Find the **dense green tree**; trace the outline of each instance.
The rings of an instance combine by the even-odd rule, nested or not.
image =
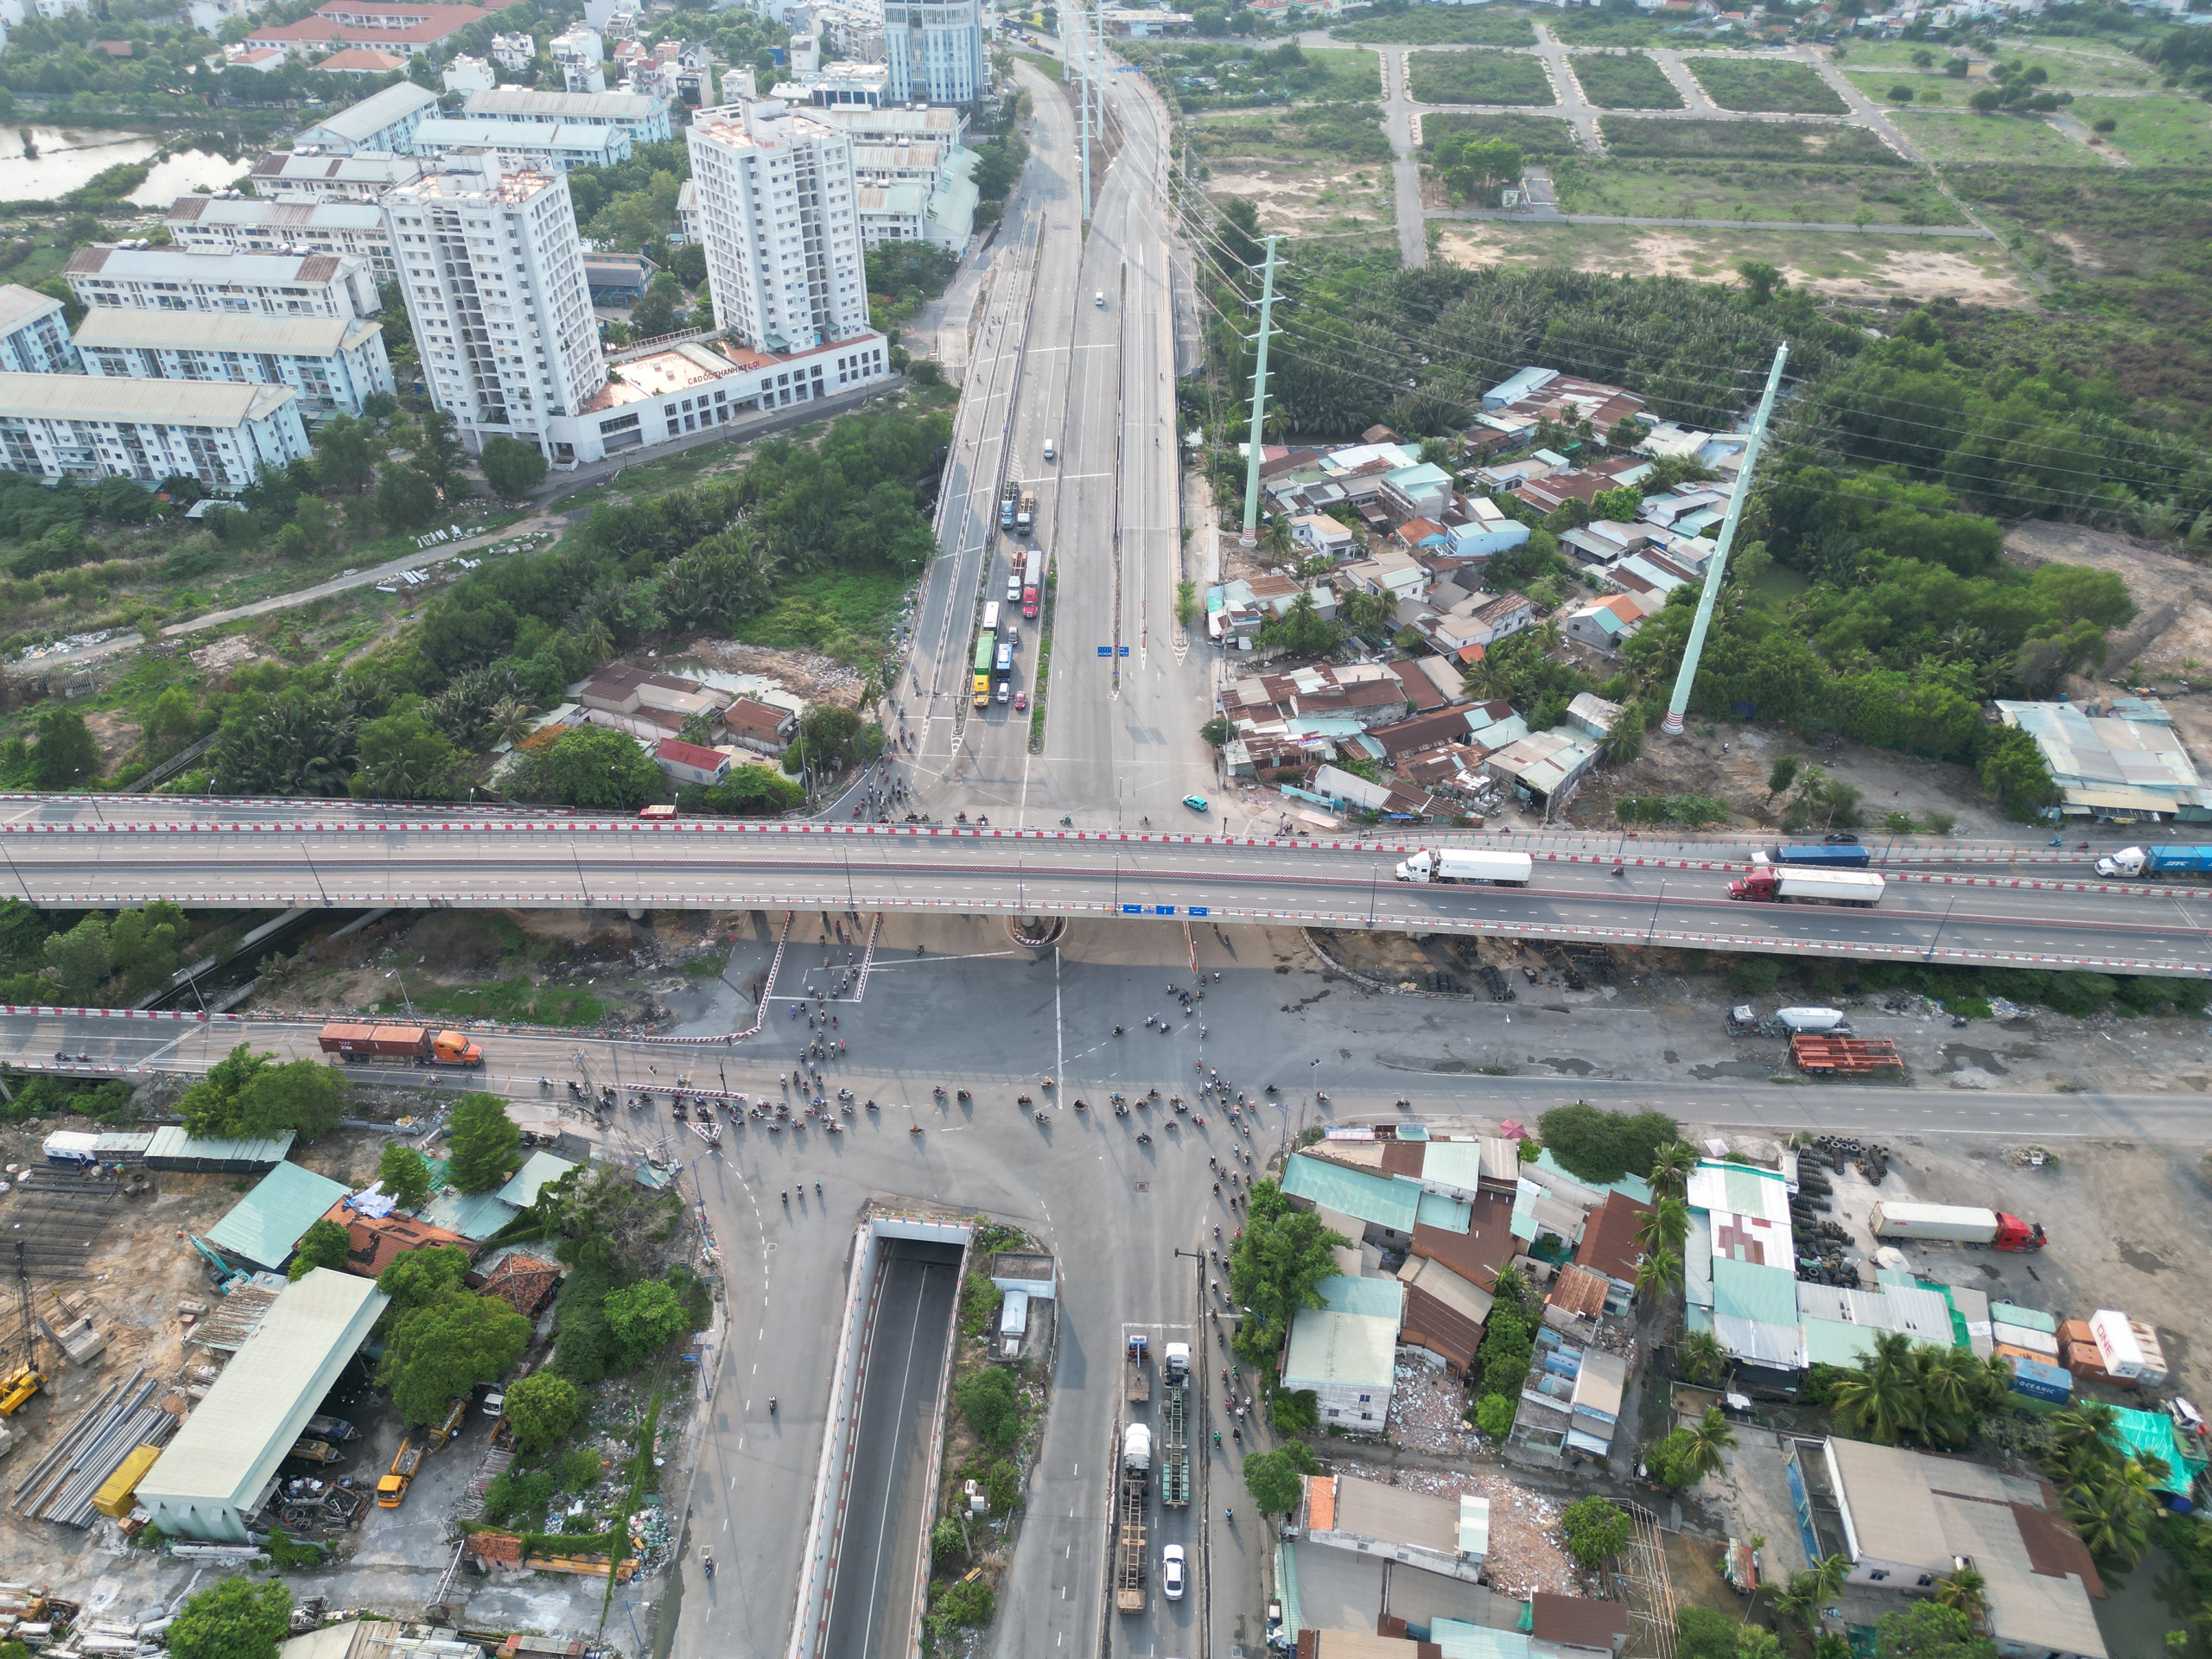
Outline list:
[[[378,1170],[380,1186],[399,1209],[411,1211],[419,1210],[432,1193],[432,1182],[429,1165],[421,1154],[411,1147],[396,1140],[388,1141],[379,1155]]]
[[[248,1044],[237,1045],[202,1077],[189,1085],[177,1102],[185,1132],[194,1138],[236,1139],[245,1134],[239,1098],[252,1082],[275,1062],[273,1055],[254,1053]]]
[[[1262,1515],[1288,1515],[1295,1511],[1303,1494],[1303,1483],[1299,1470],[1286,1449],[1246,1456],[1242,1469],[1247,1490]]]
[[[986,1447],[1010,1455],[1019,1446],[1023,1424],[1019,1391],[1013,1372],[1003,1366],[988,1366],[956,1383],[954,1399],[963,1418]]]
[[[1996,1659],[1998,1647],[1991,1638],[1975,1634],[1965,1613],[1931,1600],[1920,1600],[1881,1616],[1876,1627],[1877,1659]]]
[[[664,1348],[683,1332],[686,1317],[680,1296],[667,1282],[645,1280],[613,1293],[606,1299],[605,1307],[609,1327],[633,1360],[640,1360]]]
[[[32,721],[35,741],[31,752],[33,786],[42,791],[56,791],[89,788],[98,785],[101,771],[98,747],[80,715],[60,703],[49,703],[41,708]]]
[[[448,1292],[462,1288],[470,1265],[467,1253],[458,1245],[426,1246],[404,1253],[385,1268],[378,1281],[378,1289],[391,1300],[391,1313],[396,1317],[441,1298]]]
[[[515,1431],[518,1446],[524,1451],[538,1451],[556,1444],[567,1436],[582,1417],[586,1402],[582,1390],[563,1376],[549,1370],[536,1372],[507,1386],[504,1409]]]
[[[1245,1225],[1230,1251],[1230,1290],[1234,1301],[1249,1310],[1252,1317],[1240,1321],[1234,1339],[1238,1355],[1256,1366],[1267,1362],[1287,1338],[1290,1321],[1300,1308],[1322,1306],[1319,1285],[1339,1273],[1332,1250],[1346,1243],[1311,1212],[1294,1209],[1275,1182],[1256,1180],[1249,1190]]]
[[[378,1381],[389,1390],[395,1408],[410,1423],[426,1424],[441,1421],[454,1399],[505,1374],[527,1349],[531,1324],[504,1300],[456,1289],[446,1291],[398,1316],[392,1323]]]
[[[518,787],[528,797],[587,807],[630,810],[663,793],[664,775],[629,735],[607,728],[588,725],[572,728],[533,757],[534,762]]]
[[[1542,1144],[1564,1169],[1584,1179],[1602,1183],[1617,1181],[1625,1175],[1644,1176],[1650,1171],[1660,1149],[1679,1141],[1679,1126],[1670,1118],[1656,1111],[1631,1114],[1608,1111],[1580,1102],[1546,1112],[1538,1123]]]
[[[238,1128],[247,1137],[268,1137],[293,1130],[302,1141],[311,1141],[338,1128],[351,1095],[352,1084],[341,1072],[321,1062],[304,1058],[283,1064],[271,1064],[257,1071],[236,1096],[233,1117]]]
[[[289,1634],[293,1597],[282,1583],[267,1582],[257,1585],[243,1574],[226,1577],[184,1602],[163,1638],[173,1659],[275,1659],[280,1645]]]
[[[321,488],[333,493],[359,493],[374,477],[376,456],[373,426],[353,417],[339,416],[324,423],[316,432],[313,444],[317,477]]]
[[[1632,1522],[1626,1510],[1605,1497],[1592,1496],[1576,1500],[1561,1514],[1560,1525],[1568,1551],[1585,1569],[1594,1571],[1603,1567],[1626,1547],[1632,1535]]]
[[[504,1184],[521,1164],[521,1132],[506,1116],[501,1096],[477,1091],[461,1096],[454,1106],[448,1130],[448,1174],[454,1185],[464,1194],[490,1191]]]
[[[316,1219],[302,1237],[286,1276],[295,1282],[318,1268],[336,1270],[344,1269],[351,1248],[346,1227],[326,1218]]]
[[[494,492],[509,500],[520,499],[540,484],[547,474],[549,462],[538,446],[504,435],[486,440],[479,459],[485,478]]]
[[[382,468],[376,496],[378,517],[391,531],[412,533],[430,524],[438,516],[440,499],[437,487],[425,473],[413,464],[388,464]]]
[[[355,798],[402,801],[451,799],[461,792],[461,759],[453,742],[416,708],[364,722],[356,741],[359,766],[349,785]]]
[[[54,985],[57,999],[71,1006],[90,1006],[114,967],[109,924],[105,917],[96,912],[84,916],[66,932],[50,935],[42,942],[41,951],[48,979]]]

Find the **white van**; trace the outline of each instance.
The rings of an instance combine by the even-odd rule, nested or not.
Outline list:
[[[1106,298],[1102,289],[1094,293],[1094,303],[1099,308],[1104,308],[1106,302]]]
[[[1044,461],[1048,463],[1056,461],[1056,448],[1054,440],[1048,438],[1044,442],[1042,453]]]

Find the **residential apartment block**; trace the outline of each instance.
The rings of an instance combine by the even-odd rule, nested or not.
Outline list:
[[[401,268],[401,283],[431,395],[440,408],[454,415],[465,445],[474,454],[490,435],[512,435],[548,448],[550,423],[575,416],[607,381],[591,309],[574,213],[565,178],[553,172],[503,169],[496,156],[455,158],[446,170],[393,191],[383,204]]]
[[[532,123],[618,129],[634,144],[669,141],[673,132],[669,103],[662,99],[626,92],[537,91],[517,87],[499,87],[470,95],[463,103],[462,116],[469,120]],[[556,48],[571,38],[566,35],[555,42]]]
[[[346,200],[282,201],[226,193],[216,195],[189,195],[175,200],[165,221],[173,241],[180,247],[265,254],[307,251],[365,260],[378,283],[393,280],[397,270],[384,213],[373,202]]]
[[[413,156],[382,152],[359,152],[346,157],[298,151],[273,153],[262,157],[251,170],[246,180],[257,197],[288,202],[334,200],[375,203],[386,190],[421,177],[425,169]]]
[[[295,148],[320,149],[330,154],[350,155],[359,152],[406,152],[409,138],[422,121],[438,111],[438,94],[409,81],[401,81],[302,130],[295,139]]]
[[[759,353],[777,353],[853,340],[869,332],[861,240],[856,209],[852,141],[844,132],[811,112],[799,112],[775,99],[755,99],[700,112],[687,130],[716,326],[738,336]]]
[[[405,59],[428,52],[449,37],[496,13],[512,0],[487,0],[484,5],[417,3],[413,0],[328,0],[312,15],[295,22],[259,26],[248,35],[248,44],[373,48]]]
[[[981,0],[887,0],[883,10],[890,99],[896,103],[969,104],[983,94],[988,83]]]
[[[60,302],[18,284],[0,285],[0,371],[23,373],[58,373],[73,372],[77,367]]]
[[[64,266],[63,276],[86,307],[231,313],[273,316],[356,318],[373,315],[380,308],[373,274],[366,260],[319,253],[300,255],[232,252],[213,248],[144,250],[96,246],[78,249]]]
[[[151,483],[175,475],[194,477],[207,489],[235,492],[249,485],[261,470],[306,458],[311,453],[296,391],[285,385],[162,382],[74,374],[0,372],[0,468],[48,478],[131,478]]]
[[[75,340],[86,373],[95,377],[283,385],[297,392],[299,415],[310,427],[339,415],[358,416],[367,396],[397,391],[378,322],[370,319],[285,318],[102,308],[87,313]]]
[[[567,172],[580,168],[601,168],[618,163],[629,158],[633,145],[627,131],[613,126],[464,118],[437,118],[423,123],[412,138],[416,154],[428,161],[468,151],[492,151],[509,166],[540,172]]]

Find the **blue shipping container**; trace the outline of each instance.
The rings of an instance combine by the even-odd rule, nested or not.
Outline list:
[[[1870,862],[1870,852],[1862,845],[1806,844],[1778,846],[1772,850],[1771,858],[1775,863],[1840,868],[1866,868]]]
[[[2065,1369],[2031,1360],[2015,1358],[2012,1361],[2013,1370],[2011,1390],[2031,1397],[2056,1403],[2063,1403],[2070,1399],[2072,1377]]]

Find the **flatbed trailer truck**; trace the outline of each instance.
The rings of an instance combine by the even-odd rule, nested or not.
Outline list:
[[[1116,1546],[1116,1606],[1123,1614],[1143,1614],[1148,1605],[1146,1569],[1147,1545],[1145,1500],[1149,1472],[1151,1446],[1150,1431],[1145,1424],[1130,1424],[1124,1432],[1117,1500],[1118,1530]]]

